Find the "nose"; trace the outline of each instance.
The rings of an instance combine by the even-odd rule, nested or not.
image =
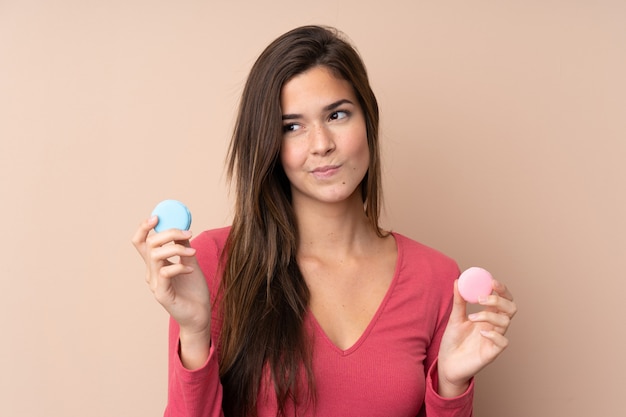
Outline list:
[[[327,126],[323,125],[319,125],[314,128],[312,133],[311,146],[311,150],[313,154],[320,155],[326,155],[332,152],[335,148],[335,143],[333,134]]]

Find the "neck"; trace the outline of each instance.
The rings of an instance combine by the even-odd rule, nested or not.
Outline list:
[[[340,203],[329,204],[318,202],[294,202],[294,206],[299,238],[298,253],[302,256],[323,256],[335,258],[348,256],[352,253],[363,252],[371,241],[377,236],[365,214],[360,194],[356,193],[351,198]]]

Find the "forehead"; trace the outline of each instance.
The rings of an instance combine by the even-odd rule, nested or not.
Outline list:
[[[357,102],[352,84],[348,81],[338,76],[331,70],[323,66],[317,66],[308,70],[293,77],[284,84],[281,90],[281,105],[284,111],[287,107],[298,106],[326,105],[331,102],[341,99],[348,99],[355,103]]]

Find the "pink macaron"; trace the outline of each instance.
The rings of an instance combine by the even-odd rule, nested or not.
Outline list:
[[[458,282],[458,290],[462,297],[469,303],[478,303],[478,299],[481,297],[490,295],[493,289],[492,284],[493,279],[491,274],[485,269],[478,267],[471,267],[463,272],[460,276]]]

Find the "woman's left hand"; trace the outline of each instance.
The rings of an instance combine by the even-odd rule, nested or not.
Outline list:
[[[481,311],[467,316],[466,309],[467,304],[458,291],[458,279],[454,284],[454,298],[452,311],[440,345],[438,364],[439,394],[444,397],[453,397],[461,394],[467,389],[470,379],[491,362],[506,348],[509,342],[505,335],[509,327],[511,320],[517,312],[517,307],[510,292],[505,285],[493,279],[493,294],[479,299],[479,304],[486,307]]]

